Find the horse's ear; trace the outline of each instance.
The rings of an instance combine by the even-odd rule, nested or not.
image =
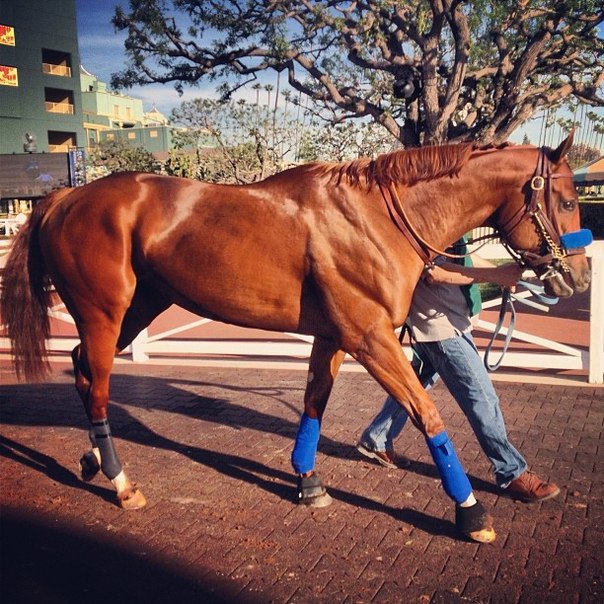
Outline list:
[[[560,144],[549,156],[550,161],[554,164],[558,164],[569,152],[573,144],[574,138],[574,134],[575,130],[573,128],[565,140],[560,143]]]

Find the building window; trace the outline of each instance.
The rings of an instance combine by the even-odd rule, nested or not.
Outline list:
[[[66,152],[70,150],[70,148],[76,147],[77,142],[76,139],[76,134],[72,132],[52,131],[48,131],[48,144],[50,152]]]
[[[16,67],[0,65],[0,85],[18,87],[18,71]]]
[[[136,139],[136,133],[134,132],[130,132],[127,134],[127,138],[133,140],[131,139]]]
[[[113,115],[116,117],[119,117],[120,113],[120,106],[118,105],[114,105],[113,111]]]
[[[106,140],[114,140],[115,136],[114,133],[108,133],[106,136]]]
[[[72,73],[71,68],[71,61],[70,54],[64,52],[42,49],[42,69],[44,73],[65,77],[71,77]]]
[[[73,92],[69,90],[50,88],[45,88],[45,108],[47,112],[54,113],[68,114],[73,115],[74,113],[74,109]]]
[[[15,46],[15,34],[14,27],[2,24],[0,24],[0,45]]]
[[[158,136],[158,131],[156,130],[151,130],[149,134],[150,136],[150,138],[157,138]]]

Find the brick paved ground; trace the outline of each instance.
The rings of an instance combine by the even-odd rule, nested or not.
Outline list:
[[[380,603],[511,602],[604,602],[603,424],[604,389],[497,382],[511,438],[535,470],[564,487],[558,499],[528,506],[498,495],[492,483],[489,468],[460,412],[441,385],[434,390],[448,427],[478,496],[494,514],[499,539],[491,546],[462,541],[454,533],[452,506],[441,489],[420,434],[410,427],[399,441],[399,451],[414,461],[409,471],[391,471],[361,460],[352,445],[382,400],[382,391],[366,373],[340,374],[324,421],[317,466],[335,502],[321,511],[294,506],[294,480],[288,461],[301,407],[305,376],[302,371],[117,365],[114,375],[110,418],[119,452],[131,477],[141,485],[149,502],[146,509],[127,513],[114,505],[109,483],[98,477],[89,486],[78,481],[77,461],[87,445],[87,428],[66,364],[56,364],[53,381],[44,385],[16,385],[4,367],[1,391],[0,462],[2,586],[4,603],[127,602],[371,602]]]

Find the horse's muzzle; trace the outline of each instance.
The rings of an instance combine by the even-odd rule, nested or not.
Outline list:
[[[575,293],[581,293],[587,290],[591,281],[591,271],[587,265],[580,270],[570,266],[570,272],[566,272],[551,268],[539,277],[544,283],[545,294],[562,298],[569,297]]]

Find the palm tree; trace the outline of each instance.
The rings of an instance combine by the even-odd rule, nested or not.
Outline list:
[[[270,84],[268,84],[264,86],[264,89],[267,93],[268,98],[268,102],[267,104],[270,108],[271,102],[271,91],[275,88]]]
[[[256,91],[256,107],[260,106],[259,105],[259,94],[260,90],[262,87],[260,83],[257,83],[252,86],[252,89]]]

